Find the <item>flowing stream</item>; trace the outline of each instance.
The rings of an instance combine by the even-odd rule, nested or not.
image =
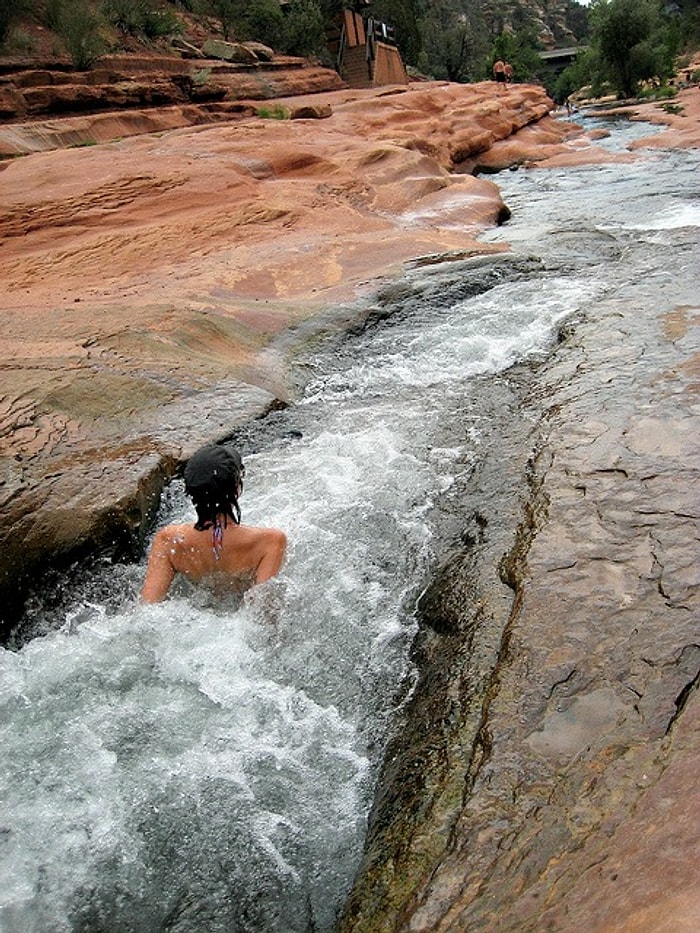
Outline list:
[[[376,775],[394,711],[411,684],[410,646],[416,627],[413,606],[441,549],[430,516],[458,472],[479,456],[480,419],[462,413],[472,377],[502,371],[518,360],[543,358],[553,349],[560,326],[583,316],[598,301],[638,300],[641,311],[697,296],[700,216],[700,153],[651,152],[630,163],[568,169],[507,172],[497,178],[514,218],[484,239],[511,242],[515,252],[501,257],[415,267],[377,299],[383,314],[361,333],[323,348],[307,364],[313,375],[300,402],[236,435],[248,469],[242,504],[245,523],[282,526],[291,540],[288,560],[281,576],[247,595],[241,607],[212,602],[206,594],[178,590],[160,606],[138,607],[135,596],[144,567],[109,568],[72,586],[58,613],[37,601],[31,613],[45,633],[0,654],[1,743],[0,748],[0,932],[7,933],[202,931],[304,933],[331,931],[359,861]],[[179,481],[163,497],[161,521],[193,517]],[[618,122],[607,145],[618,147],[651,128]]]

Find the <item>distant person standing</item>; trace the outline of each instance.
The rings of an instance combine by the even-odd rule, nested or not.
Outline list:
[[[504,62],[504,71],[505,75],[506,83],[512,83],[514,76],[514,71],[513,66],[508,62]]]
[[[493,77],[496,82],[501,85],[505,85],[506,81],[505,63],[500,58],[493,64]]]

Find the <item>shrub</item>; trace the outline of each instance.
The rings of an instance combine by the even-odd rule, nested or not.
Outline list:
[[[210,6],[212,14],[219,19],[223,34],[225,40],[232,38],[234,23],[236,19],[237,5],[234,0],[210,0]]]
[[[326,49],[324,22],[320,11],[314,0],[292,0],[285,9],[280,38],[280,49],[287,54],[301,56],[307,56],[313,54],[321,55]]]
[[[196,70],[192,75],[192,83],[196,86],[202,86],[207,84],[211,76],[211,68],[207,67]]]
[[[24,0],[0,0],[0,45],[4,44],[9,36],[12,26],[19,17],[24,11],[26,7]]]
[[[35,49],[35,43],[33,38],[23,30],[15,28],[10,33],[5,43],[5,47],[9,52],[20,55],[30,55]]]
[[[137,35],[140,31],[145,5],[142,0],[104,0],[103,10],[107,20],[123,32],[130,35]]]
[[[677,94],[677,88],[667,85],[665,85],[657,90],[656,98],[664,100],[674,98]]]
[[[234,38],[241,41],[250,40],[258,40],[273,47],[279,46],[283,25],[283,16],[278,0],[249,0],[245,4],[238,0],[207,0],[207,6],[210,11],[220,22],[225,39]]]
[[[60,28],[61,13],[64,5],[64,0],[46,0],[43,17],[43,23],[50,30],[58,32]]]
[[[290,118],[290,113],[286,108],[278,104],[270,107],[264,106],[257,109],[258,116],[264,119],[268,119],[285,120]]]
[[[592,8],[592,44],[598,51],[604,76],[611,81],[619,97],[629,98],[634,96],[641,82],[656,75],[663,79],[672,73],[672,49],[677,40],[672,39],[658,0],[612,0],[604,4],[598,4]]]
[[[143,25],[143,32],[147,38],[155,38],[174,35],[183,32],[183,27],[181,21],[174,12],[168,9],[154,10],[149,9],[144,16]]]
[[[103,8],[106,19],[123,32],[130,35],[141,36],[151,39],[176,34],[182,32],[182,23],[174,11],[163,6],[157,7],[154,0],[105,0]]]
[[[76,70],[87,70],[106,51],[107,45],[100,32],[103,22],[93,6],[85,0],[49,0],[45,9],[45,21],[61,38]]]

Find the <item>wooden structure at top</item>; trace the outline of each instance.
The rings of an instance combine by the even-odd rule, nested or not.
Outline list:
[[[359,12],[344,8],[338,31],[335,36],[329,36],[329,48],[336,57],[336,67],[341,77],[350,87],[365,88],[398,84],[408,84],[409,80],[401,55],[395,43],[392,29],[385,24],[369,18],[365,21]]]

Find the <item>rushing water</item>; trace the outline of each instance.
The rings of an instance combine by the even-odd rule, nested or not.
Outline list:
[[[245,522],[282,526],[291,540],[288,561],[280,577],[250,594],[238,610],[183,590],[161,605],[140,608],[134,598],[143,568],[116,569],[75,587],[59,614],[34,606],[34,625],[44,612],[45,634],[0,655],[2,730],[0,758],[0,930],[4,933],[163,931],[330,932],[360,856],[373,783],[402,683],[410,682],[409,647],[416,627],[412,607],[437,549],[430,512],[457,472],[479,455],[479,422],[460,413],[470,379],[549,352],[561,322],[580,317],[597,301],[622,297],[648,272],[644,295],[650,306],[697,287],[700,157],[694,153],[655,153],[632,164],[508,173],[499,178],[514,219],[486,238],[512,241],[519,256],[417,268],[392,293],[393,316],[309,361],[316,374],[299,403],[238,435],[248,468],[243,504]],[[163,499],[162,521],[193,516],[177,481]],[[633,125],[615,128],[611,146],[641,131]]]

